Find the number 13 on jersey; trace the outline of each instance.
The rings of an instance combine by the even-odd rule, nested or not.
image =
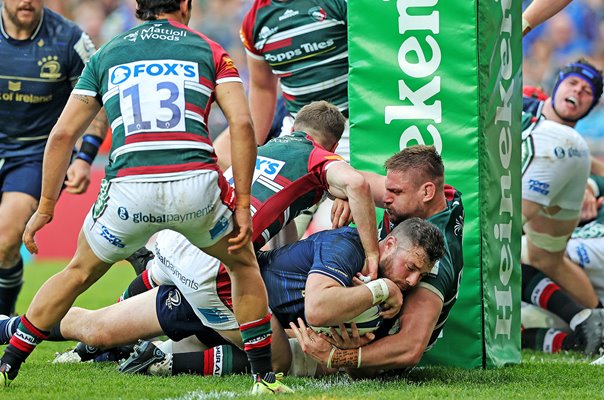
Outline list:
[[[109,70],[108,94],[119,92],[121,114],[126,136],[143,131],[150,132],[185,131],[185,81],[199,82],[198,63],[174,60],[147,60],[115,66]]]

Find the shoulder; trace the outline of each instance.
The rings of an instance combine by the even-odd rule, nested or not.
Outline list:
[[[73,36],[80,37],[84,33],[81,28],[72,21],[71,21],[57,13],[45,7],[44,12],[44,18],[42,23],[45,29],[47,29],[49,34],[56,35],[62,37],[68,37]]]

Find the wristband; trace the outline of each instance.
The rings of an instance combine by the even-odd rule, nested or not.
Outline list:
[[[587,184],[592,190],[594,197],[598,198],[600,196],[600,192],[597,184],[593,178],[589,177],[587,181]]]
[[[522,34],[523,36],[527,34],[532,28],[527,20],[523,17],[522,18]]]
[[[370,291],[372,295],[372,305],[380,304],[386,300],[389,296],[389,290],[387,285],[384,279],[377,279],[366,284],[366,286]]]
[[[328,357],[327,363],[326,366],[327,368],[331,368],[332,362],[333,357],[338,347],[332,346],[332,348]]]
[[[361,367],[362,353],[362,347],[359,347],[358,350],[358,355],[357,368],[359,368]]]
[[[79,150],[76,155],[76,158],[81,159],[91,165],[96,156],[101,145],[103,140],[97,136],[89,134],[85,134],[82,139],[82,143]]]
[[[56,199],[52,199],[44,196],[41,196],[38,206],[38,210],[37,211],[41,214],[43,214],[53,216],[54,214],[54,208],[56,204],[57,200]]]

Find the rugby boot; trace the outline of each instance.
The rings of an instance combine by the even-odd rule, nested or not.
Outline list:
[[[596,355],[603,344],[604,328],[604,309],[592,309],[589,317],[575,327],[575,331],[579,339],[584,345],[584,354],[589,355]]]
[[[154,345],[151,341],[144,341],[140,340],[138,344],[134,346],[134,350],[128,359],[123,362],[119,367],[119,371],[125,373],[140,373],[144,374],[147,373],[148,368],[151,364],[162,361],[166,358],[166,353],[165,353]]]
[[[293,393],[294,391],[282,382],[283,377],[283,373],[278,373],[270,372],[262,376],[259,374],[253,374],[254,382],[251,393],[254,395],[266,395],[282,393]]]
[[[6,363],[1,363],[0,366],[0,387],[9,387],[12,382],[16,377],[18,373],[18,369],[16,369],[12,368],[10,364]]]

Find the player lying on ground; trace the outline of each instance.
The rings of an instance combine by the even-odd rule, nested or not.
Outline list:
[[[352,279],[363,267],[365,259],[357,230],[350,228],[322,232],[284,248],[260,254],[259,258],[270,295],[270,305],[275,317],[274,328],[303,317],[315,326],[332,326],[352,319],[374,305],[381,304],[383,317],[393,317],[398,313],[402,300],[401,292],[417,285],[421,277],[433,269],[435,262],[442,256],[444,243],[441,234],[432,224],[414,217],[404,222],[380,243],[380,273],[384,277],[365,285],[352,287]],[[112,347],[133,342],[140,338],[149,338],[165,333],[175,341],[190,335],[206,333],[210,327],[224,337],[223,344],[233,343],[241,348],[241,338],[230,305],[230,282],[222,264],[206,255],[188,243],[184,237],[172,231],[162,231],[158,240],[159,244],[150,271],[161,280],[168,280],[177,287],[165,285],[100,310],[91,311],[73,307],[53,332],[67,339],[74,339],[98,347]],[[280,357],[289,354],[289,348],[280,328],[275,330],[275,346],[285,346],[276,355],[275,366],[287,371],[289,356],[279,363]],[[239,372],[249,367],[240,350],[230,349]],[[148,361],[142,365],[134,360],[123,370],[134,371],[148,367]],[[205,360],[200,354],[196,364]],[[348,300],[334,302],[334,298]],[[214,340],[204,336],[201,340]],[[181,365],[177,356],[176,364]]]

